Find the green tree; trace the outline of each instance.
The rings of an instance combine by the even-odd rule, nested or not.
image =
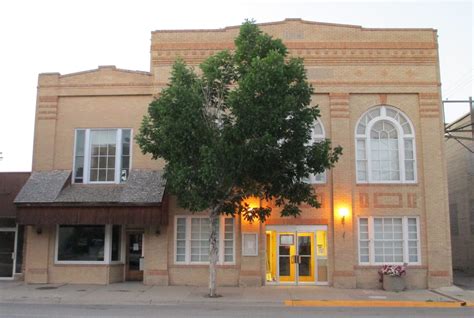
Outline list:
[[[263,33],[253,21],[246,21],[241,27],[239,36],[235,40],[235,52],[223,51],[210,57],[200,65],[200,76],[179,59],[173,66],[169,84],[150,105],[136,139],[143,152],[151,154],[154,159],[161,158],[166,159],[165,174],[167,191],[176,196],[181,207],[194,211],[208,211],[211,222],[209,296],[216,296],[216,265],[218,257],[216,227],[220,215],[241,215],[250,222],[256,220],[263,222],[270,216],[271,208],[266,206],[253,209],[250,213],[244,199],[256,197],[281,208],[281,216],[293,217],[300,214],[299,204],[306,203],[319,208],[313,186],[303,181],[311,174],[321,173],[335,164],[342,153],[341,147],[332,148],[329,140],[311,144],[311,129],[319,114],[319,108],[310,105],[313,88],[308,82],[302,59],[287,57],[287,50],[282,41]]]

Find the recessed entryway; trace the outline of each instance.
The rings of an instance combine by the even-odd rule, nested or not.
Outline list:
[[[144,237],[144,232],[127,232],[126,235],[127,246],[126,247],[127,251],[126,256],[126,268],[125,277],[127,281],[143,281],[143,271],[144,251],[143,247]]]
[[[327,284],[328,280],[327,273],[327,226],[275,226],[266,226],[266,284],[290,284],[294,285],[303,284]]]

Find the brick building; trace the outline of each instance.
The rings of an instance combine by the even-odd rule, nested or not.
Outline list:
[[[324,284],[352,288],[379,288],[377,271],[383,263],[408,263],[408,288],[444,287],[452,282],[447,183],[444,150],[437,35],[434,29],[369,29],[356,26],[311,22],[288,18],[281,22],[261,24],[261,30],[285,41],[291,55],[304,58],[309,80],[316,89],[311,102],[320,106],[321,116],[314,129],[315,138],[328,138],[344,148],[344,154],[335,168],[311,179],[323,205],[319,210],[304,206],[299,218],[280,218],[277,208],[265,224],[249,224],[239,218],[222,218],[220,223],[218,285]],[[150,102],[167,84],[172,63],[179,57],[195,67],[207,57],[223,49],[231,49],[239,30],[238,26],[214,30],[152,31],[150,72],[128,71],[109,66],[73,74],[46,73],[39,76],[32,176],[16,199],[19,209],[18,222],[27,225],[26,281],[33,283],[108,283],[126,280],[143,280],[144,284],[175,285],[206,285],[207,277],[209,219],[179,208],[175,198],[166,194],[160,172],[165,162],[142,155],[133,138]]]

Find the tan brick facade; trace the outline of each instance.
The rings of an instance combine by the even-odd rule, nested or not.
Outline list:
[[[326,183],[314,185],[322,203],[321,210],[302,206],[303,214],[295,219],[281,219],[276,208],[267,224],[249,224],[237,219],[234,240],[235,259],[232,265],[218,265],[218,281],[220,285],[265,285],[266,257],[265,225],[326,225],[328,238],[328,284],[339,287],[360,288],[374,288],[379,286],[377,271],[380,265],[363,265],[359,263],[358,218],[367,216],[418,217],[419,223],[420,263],[408,267],[409,288],[433,288],[452,284],[451,254],[447,196],[447,181],[445,164],[437,39],[436,31],[431,29],[369,29],[353,26],[309,22],[292,19],[281,22],[261,24],[262,31],[284,40],[291,55],[303,57],[310,81],[316,90],[311,103],[319,106],[326,137],[344,148],[344,154],[334,169],[326,173]],[[39,78],[33,167],[33,171],[72,169],[75,128],[131,128],[136,132],[151,100],[167,83],[172,63],[179,57],[195,67],[207,57],[223,49],[232,49],[238,26],[216,30],[156,31],[151,34],[151,73],[120,70],[110,66],[74,74],[41,74]],[[414,126],[417,181],[410,183],[357,183],[356,178],[355,130],[357,122],[368,109],[381,105],[387,105],[402,111]],[[206,265],[180,265],[175,263],[175,216],[190,214],[180,208],[172,197],[169,210],[169,225],[158,230],[152,226],[144,226],[145,248],[144,283],[164,285],[206,285],[208,269]],[[120,266],[89,266],[86,271],[75,265],[54,265],[55,228],[50,228],[37,235],[31,228],[28,237],[28,250],[26,258],[26,281],[31,282],[48,282],[107,283],[124,279]],[[165,162],[142,155],[137,145],[133,142],[132,169],[162,169]],[[258,256],[241,256],[242,232],[258,233]],[[348,207],[350,212],[343,225],[336,211],[342,206]]]

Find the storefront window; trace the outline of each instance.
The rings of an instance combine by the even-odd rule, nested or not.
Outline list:
[[[77,225],[59,225],[58,240],[57,261],[104,261],[105,233],[105,225],[96,225],[98,226],[84,225],[79,226]]]

